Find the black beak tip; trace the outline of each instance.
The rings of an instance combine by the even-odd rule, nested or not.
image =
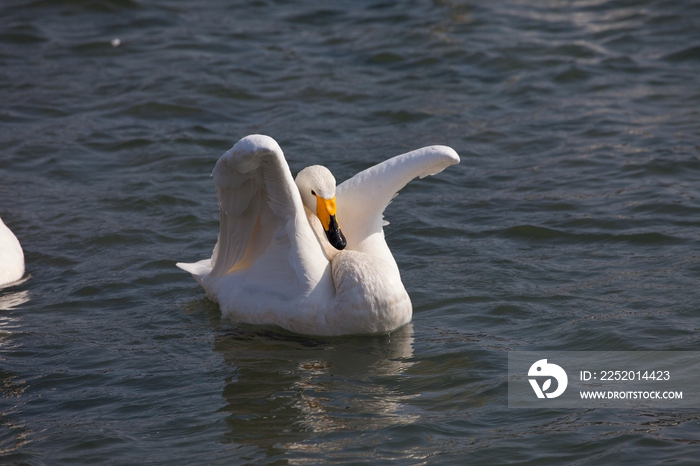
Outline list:
[[[342,250],[346,247],[347,243],[346,239],[343,234],[341,230],[336,228],[337,229],[331,229],[325,233],[331,245],[338,250]]]
[[[325,232],[328,240],[333,247],[339,250],[343,250],[347,245],[347,241],[339,227],[335,216],[331,216],[330,222],[329,229]]]

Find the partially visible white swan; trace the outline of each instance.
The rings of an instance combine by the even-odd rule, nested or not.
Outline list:
[[[271,137],[252,134],[242,139],[219,159],[212,173],[220,210],[220,233],[211,258],[192,264],[178,263],[177,266],[193,274],[210,298],[218,302],[224,316],[244,323],[275,325],[296,333],[312,335],[341,335],[387,333],[409,323],[412,315],[412,305],[402,283],[398,267],[385,241],[383,229],[383,211],[400,189],[414,178],[435,174],[460,161],[457,153],[447,146],[430,146],[397,156],[361,172],[338,186],[329,170],[321,166],[306,167],[293,179],[281,149]]]
[[[7,226],[3,222],[0,217],[0,287],[20,280],[24,274],[25,268],[23,251],[17,238]]]

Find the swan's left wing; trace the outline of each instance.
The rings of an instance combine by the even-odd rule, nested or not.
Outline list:
[[[270,136],[252,135],[242,139],[219,159],[212,173],[220,210],[220,232],[211,260],[210,268],[209,277],[220,277],[239,270],[250,269],[245,284],[251,287],[276,291],[300,292],[299,286],[307,285],[317,258],[324,256],[306,218],[300,195],[283,154],[277,143]],[[185,264],[187,270],[200,276],[206,268]]]
[[[338,219],[341,228],[348,240],[348,249],[363,250],[361,243],[374,234],[382,232],[384,210],[391,200],[413,178],[437,174],[450,165],[460,162],[459,156],[452,148],[445,146],[429,146],[394,157],[361,172],[339,185],[336,191]]]

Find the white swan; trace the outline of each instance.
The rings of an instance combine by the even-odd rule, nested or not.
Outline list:
[[[8,285],[21,279],[24,274],[25,268],[23,251],[17,238],[7,226],[3,222],[0,217],[0,286]]]
[[[312,335],[341,335],[387,333],[411,321],[412,306],[401,280],[399,270],[384,238],[382,213],[391,200],[411,179],[438,173],[448,166],[460,162],[457,153],[447,146],[430,146],[397,156],[361,172],[338,186],[329,170],[321,166],[306,167],[293,179],[281,149],[271,137],[253,134],[242,139],[219,159],[212,173],[220,209],[220,233],[211,258],[192,264],[178,263],[177,266],[191,273],[212,299],[218,302],[224,316],[244,323],[275,325],[296,333]]]

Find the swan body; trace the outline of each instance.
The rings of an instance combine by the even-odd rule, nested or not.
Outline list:
[[[240,322],[278,326],[296,333],[311,335],[342,335],[388,333],[408,323],[412,316],[412,304],[402,283],[398,267],[385,241],[383,211],[400,189],[414,178],[435,174],[460,161],[457,153],[447,146],[430,146],[397,156],[361,172],[338,186],[329,170],[321,166],[306,167],[293,179],[281,149],[271,137],[252,134],[242,139],[219,159],[212,173],[220,211],[220,232],[211,258],[194,263],[178,263],[177,266],[191,273],[204,289],[208,297],[218,302],[224,316]]]
[[[24,274],[25,268],[23,251],[17,238],[7,226],[3,222],[0,218],[0,287],[20,280]]]

